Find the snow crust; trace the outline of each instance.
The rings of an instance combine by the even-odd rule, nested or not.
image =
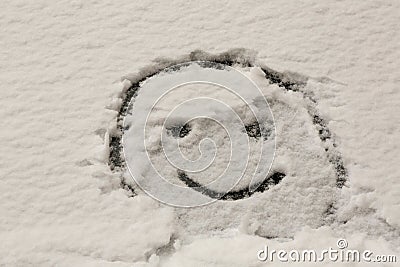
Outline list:
[[[0,26],[0,98],[2,125],[0,132],[1,147],[0,176],[0,266],[263,266],[256,254],[266,243],[277,248],[300,248],[308,249],[332,246],[339,237],[345,237],[352,248],[367,248],[381,254],[398,254],[400,218],[399,147],[400,115],[399,72],[400,44],[398,16],[400,5],[398,1],[249,1],[203,1],[196,3],[185,1],[47,1],[4,0],[1,5]],[[312,161],[288,151],[281,151],[275,164],[277,168],[284,168],[288,175],[276,189],[276,198],[266,195],[255,196],[258,202],[273,204],[267,216],[263,207],[248,200],[211,206],[207,214],[201,209],[179,210],[163,205],[140,193],[134,197],[120,186],[120,173],[112,172],[108,166],[109,140],[116,130],[116,119],[121,93],[129,87],[136,76],[145,73],[154,60],[159,63],[168,62],[199,49],[212,53],[219,53],[239,47],[254,51],[258,63],[283,72],[294,72],[309,78],[306,88],[315,93],[318,103],[317,108],[328,121],[349,171],[348,184],[340,190],[332,189],[330,176],[332,169],[320,155],[316,134],[304,109],[306,104],[297,93],[285,93],[267,82],[257,69],[248,70],[250,76],[276,100],[275,112],[294,116],[293,124],[282,121],[277,127],[281,146],[294,145],[293,152],[304,148]],[[300,183],[302,190],[293,190],[298,181],[294,178],[311,173],[312,187]],[[335,200],[335,215],[319,216],[330,200]],[[286,212],[272,208],[285,202]],[[288,239],[264,239],[272,234]]]

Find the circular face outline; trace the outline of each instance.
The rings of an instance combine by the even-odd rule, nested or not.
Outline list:
[[[256,118],[257,122],[262,118],[268,117],[272,119],[273,127],[273,148],[267,151],[261,147],[260,157],[258,158],[256,170],[253,172],[260,177],[252,177],[249,187],[249,192],[254,192],[257,188],[266,178],[271,168],[275,155],[276,144],[275,137],[276,128],[274,118],[268,102],[258,87],[253,81],[240,71],[232,67],[218,63],[206,61],[190,61],[168,67],[163,70],[157,75],[149,78],[140,84],[140,90],[146,91],[162,86],[162,90],[169,92],[175,88],[187,83],[207,83],[219,86],[229,90],[239,97],[251,110]],[[145,179],[135,166],[135,164],[131,164],[128,147],[131,147],[133,139],[126,136],[132,128],[122,133],[122,149],[128,171],[137,184],[146,194],[162,203],[172,206],[179,207],[189,207],[202,206],[218,200],[202,194],[190,187],[184,187],[168,182],[164,179],[154,179],[158,174],[157,169],[149,175]],[[145,121],[143,118],[135,119],[135,124],[139,119],[139,124],[143,123],[143,131],[134,132],[142,138],[143,150],[147,153],[145,141],[145,131],[148,117],[155,104],[150,107],[144,107],[144,111],[148,111]],[[130,119],[129,114],[123,118],[123,129],[127,128],[127,121]],[[228,193],[240,180],[242,176],[236,182],[230,185],[224,192]],[[255,110],[253,100],[262,99],[256,103],[262,106]],[[133,107],[133,102],[138,100],[134,97],[130,99],[129,106]],[[268,167],[260,172],[257,172],[263,163]],[[162,94],[154,99],[153,103],[157,103]]]

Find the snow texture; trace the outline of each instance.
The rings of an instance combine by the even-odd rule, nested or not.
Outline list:
[[[257,261],[256,253],[266,244],[277,249],[315,249],[333,246],[339,237],[345,237],[352,249],[369,249],[378,254],[400,254],[400,184],[399,153],[400,111],[399,74],[400,42],[398,17],[400,6],[399,1],[287,1],[159,1],[36,1],[6,0],[1,2],[0,25],[1,128],[0,195],[0,266],[263,266],[267,264]],[[138,190],[122,167],[111,168],[109,159],[111,138],[119,135],[117,121],[124,94],[133,84],[158,69],[198,53],[198,48],[215,56],[228,51],[227,55],[239,57],[242,63],[253,62],[254,68],[240,64],[271,100],[271,107],[277,119],[278,154],[275,163],[275,169],[285,173],[286,177],[269,191],[242,200],[220,202],[200,209],[177,209],[159,203]],[[348,174],[346,183],[340,188],[336,187],[335,170],[324,152],[333,139]],[[283,89],[290,84],[283,80],[279,87],[269,69],[305,83],[302,91]],[[314,124],[310,110],[318,111],[319,126]],[[328,136],[325,125],[333,137],[321,143],[321,136]],[[309,175],[309,183],[300,183],[298,178]],[[294,153],[303,150],[301,156]]]

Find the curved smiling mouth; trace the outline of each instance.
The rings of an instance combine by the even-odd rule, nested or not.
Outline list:
[[[303,98],[314,104],[309,106],[308,113],[318,133],[320,140],[324,145],[326,154],[328,161],[332,164],[336,174],[336,186],[339,188],[343,187],[347,179],[347,172],[340,154],[337,150],[337,145],[333,139],[332,133],[328,127],[326,122],[319,114],[316,108],[317,102],[312,94],[301,89],[307,84],[303,77],[299,79],[288,74],[281,73],[264,66],[260,67],[269,83],[278,85],[282,90],[287,91],[300,92],[303,96]],[[227,200],[237,200],[250,197],[256,193],[262,193],[268,190],[282,181],[286,175],[284,171],[276,171],[266,177],[263,181],[259,183],[255,191],[247,188],[236,189],[225,192],[221,192],[211,189],[192,178],[187,172],[177,169],[176,174],[177,178],[190,188],[204,195],[214,199]],[[136,97],[141,87],[141,82],[159,73],[166,67],[170,67],[164,65],[147,74],[140,78],[129,87],[123,97],[123,101],[118,116],[118,126],[120,133],[111,137],[110,144],[110,151],[109,164],[111,169],[125,168],[126,165],[121,153],[122,149],[122,135],[129,127],[123,128],[122,122],[125,116],[129,114],[131,100]],[[221,64],[231,66],[236,64],[247,67],[254,67],[255,65],[250,61],[243,60],[234,54],[226,53],[216,56],[210,60],[210,58],[204,58],[204,54],[191,53],[190,59],[195,60],[202,60],[207,59],[209,62],[206,67],[220,68]],[[268,138],[268,133],[262,133],[258,123],[245,125],[246,134],[251,138],[259,139]],[[170,135],[177,138],[183,138],[193,129],[188,125],[183,125],[167,129]],[[121,185],[126,188],[125,180],[122,180]],[[177,62],[170,62],[170,66],[176,64]],[[177,71],[180,69],[173,69],[170,71]]]
[[[193,180],[182,170],[177,171],[178,178],[182,181],[189,187],[196,191],[201,193],[211,198],[221,200],[226,200],[230,201],[248,198],[252,196],[253,194],[258,193],[262,193],[267,190],[281,182],[281,181],[286,175],[281,172],[275,172],[267,177],[263,182],[258,185],[254,191],[251,191],[248,187],[240,190],[232,190],[228,192],[218,192],[214,190],[208,188]]]

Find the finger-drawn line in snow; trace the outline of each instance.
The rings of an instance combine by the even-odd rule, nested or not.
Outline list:
[[[256,66],[253,60],[243,57],[243,50],[234,50],[218,55],[210,55],[200,51],[194,51],[188,56],[181,59],[161,62],[151,68],[144,70],[135,77],[128,78],[133,84],[123,93],[122,100],[122,104],[117,117],[117,123],[118,133],[110,137],[110,146],[109,165],[112,170],[120,169],[124,169],[126,166],[122,153],[122,135],[128,129],[123,127],[123,119],[131,110],[131,102],[138,94],[142,82],[153,76],[158,74],[163,70],[168,67],[185,62],[203,60],[210,62],[206,64],[222,64],[228,66],[238,65],[244,67],[252,67]],[[325,145],[325,149],[326,155],[329,161],[333,166],[336,174],[336,185],[339,189],[345,184],[348,175],[342,159],[327,123],[318,112],[316,108],[317,102],[312,93],[308,92],[302,90],[307,83],[307,79],[303,78],[299,78],[287,73],[281,73],[264,66],[259,66],[265,74],[265,77],[270,83],[275,84],[286,91],[300,92],[304,98],[313,103],[308,110],[313,123],[317,129],[319,138]],[[223,200],[235,200],[248,197],[253,194],[245,191],[234,191],[223,194],[208,189],[192,180],[185,172],[178,170],[178,178],[188,186],[203,189],[202,193]],[[267,177],[259,187],[259,191],[254,192],[263,192],[272,186],[280,182],[286,175],[281,172],[277,172],[272,175]],[[191,130],[188,125],[182,125],[181,128],[170,128],[170,134],[178,138],[184,138]],[[253,138],[260,138],[259,130],[256,125],[247,125],[246,130],[247,134]],[[121,180],[121,186],[134,192],[133,187],[123,177]],[[176,71],[179,69],[170,69],[170,71]]]
[[[210,189],[206,187],[191,179],[184,171],[179,170],[177,171],[179,179],[183,181],[187,186],[210,197],[211,198],[221,200],[237,200],[247,198],[251,196],[256,193],[262,193],[267,190],[273,186],[278,184],[286,175],[281,172],[275,172],[271,175],[270,175],[258,186],[256,190],[251,191],[246,188],[239,190],[233,190],[226,192],[218,192]]]
[[[316,106],[317,102],[312,93],[303,91],[302,88],[306,85],[306,81],[298,80],[294,80],[290,78],[290,77],[264,66],[265,67],[261,67],[262,71],[265,73],[265,77],[272,83],[274,83],[288,91],[301,92],[304,98],[309,100],[313,105],[308,109],[308,113],[312,119],[313,124],[316,126],[320,140],[326,145],[325,149],[327,157],[329,161],[333,166],[335,170],[336,174],[336,184],[338,188],[342,188],[347,180],[348,175],[347,170],[344,166],[344,163],[340,153],[336,149],[337,145],[333,138],[330,130],[328,127],[326,122],[317,111]],[[326,142],[330,139],[331,143]]]

